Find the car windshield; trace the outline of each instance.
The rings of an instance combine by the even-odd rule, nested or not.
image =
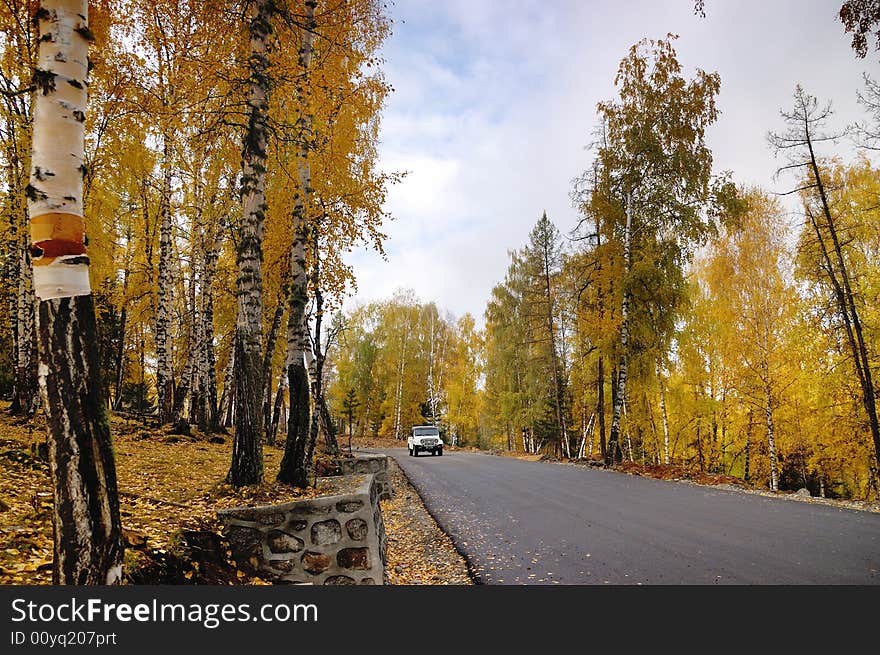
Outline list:
[[[439,436],[438,428],[434,427],[423,427],[419,428],[414,428],[413,436]]]

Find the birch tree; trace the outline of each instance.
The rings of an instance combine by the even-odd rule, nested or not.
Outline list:
[[[255,0],[249,25],[250,47],[248,100],[248,119],[242,154],[242,221],[239,232],[237,293],[238,297],[235,343],[235,434],[231,467],[228,476],[229,482],[236,486],[260,483],[263,476],[262,446],[263,428],[262,404],[264,380],[262,365],[262,298],[263,290],[262,259],[263,235],[266,206],[264,191],[268,140],[267,127],[270,84],[268,56],[273,32],[274,0]]]
[[[607,222],[623,251],[619,298],[620,315],[617,375],[610,434],[606,461],[609,465],[619,457],[622,412],[627,399],[631,330],[634,311],[650,314],[651,293],[645,294],[639,304],[631,305],[634,293],[643,286],[635,283],[634,275],[655,278],[650,290],[661,290],[672,281],[669,276],[681,278],[681,271],[694,247],[703,242],[714,226],[709,211],[713,197],[724,201],[732,189],[722,179],[713,184],[711,152],[705,143],[705,131],[717,118],[715,98],[721,86],[718,74],[698,70],[692,80],[685,80],[672,43],[676,36],[670,35],[664,40],[643,40],[632,47],[620,65],[615,82],[619,89],[619,101],[599,103],[599,111],[607,131],[606,140],[598,150],[600,184],[598,189],[610,210]],[[647,253],[655,253],[665,261],[665,283],[657,286],[658,280]],[[653,307],[674,314],[676,304],[667,302]]]
[[[290,405],[285,451],[277,478],[280,481],[302,487],[308,486],[307,456],[311,422],[310,405],[310,388],[305,361],[305,350],[308,337],[305,311],[308,297],[308,276],[306,266],[306,250],[308,238],[308,213],[311,185],[311,170],[309,160],[310,141],[312,134],[312,118],[305,84],[311,62],[315,28],[316,0],[306,0],[304,25],[301,30],[301,40],[298,59],[299,75],[296,82],[297,120],[299,135],[297,141],[296,164],[297,186],[293,210],[293,228],[294,236],[290,254],[291,284],[290,305],[287,329],[288,366]]]
[[[121,580],[123,549],[115,467],[107,410],[100,379],[94,306],[91,293],[82,206],[84,130],[89,41],[93,38],[88,25],[88,6],[86,0],[43,0],[36,16],[40,33],[39,59],[34,75],[36,89],[31,174],[27,192],[30,220],[35,294],[39,300],[38,313],[40,364],[40,388],[48,429],[55,512],[53,581],[60,584],[115,584]]]

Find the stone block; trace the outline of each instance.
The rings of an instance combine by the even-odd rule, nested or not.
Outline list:
[[[312,545],[321,546],[336,544],[342,539],[342,533],[340,523],[334,518],[314,523],[311,528],[311,539]]]
[[[355,541],[363,541],[366,539],[368,532],[368,526],[367,522],[359,518],[355,518],[346,522],[346,530],[350,538]]]
[[[302,539],[278,530],[271,530],[267,536],[267,544],[271,553],[290,553],[302,551],[304,544]]]

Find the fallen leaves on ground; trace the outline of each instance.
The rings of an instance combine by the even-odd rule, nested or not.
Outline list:
[[[36,444],[44,433],[39,426],[4,416],[0,433],[0,584],[50,584],[52,579],[53,546],[52,541],[52,499],[48,465],[36,456]]]
[[[466,562],[456,549],[449,536],[442,531],[428,512],[417,493],[393,459],[389,459],[389,473],[394,492],[391,500],[382,501],[382,511],[388,543],[387,548],[387,576],[389,584],[398,585],[466,585],[473,584]]]
[[[174,548],[181,530],[220,530],[216,512],[218,508],[280,503],[316,496],[320,490],[295,488],[274,481],[283,453],[283,446],[263,446],[265,481],[261,485],[236,489],[224,481],[231,459],[232,438],[228,435],[210,441],[209,436],[194,432],[192,436],[175,435],[141,423],[114,416],[111,421],[116,462],[122,524],[129,548],[163,555]],[[7,415],[5,403],[0,409],[0,584],[50,584],[53,554],[52,533],[52,490],[48,464],[37,456],[37,446],[45,441],[45,429],[38,418],[31,423]]]

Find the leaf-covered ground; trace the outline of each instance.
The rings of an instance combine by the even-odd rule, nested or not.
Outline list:
[[[112,425],[123,528],[127,540],[126,568],[133,581],[155,581],[156,569],[161,568],[166,578],[170,560],[175,566],[174,574],[187,580],[221,583],[261,584],[260,580],[234,575],[216,579],[199,577],[198,564],[173,559],[172,552],[179,551],[181,530],[201,533],[220,532],[215,510],[222,507],[278,503],[318,495],[321,489],[300,490],[273,481],[283,454],[282,446],[264,446],[265,482],[258,487],[234,488],[224,482],[231,458],[231,437],[227,435],[211,440],[207,434],[176,435],[115,416]],[[0,406],[0,584],[51,584],[52,546],[52,498],[48,464],[38,456],[40,445],[45,442],[45,430],[38,417],[34,423],[8,416],[5,403]],[[388,537],[388,575],[390,584],[470,584],[466,565],[446,535],[436,525],[399,469],[392,464],[393,499],[381,503]],[[146,570],[154,579],[143,577]]]

